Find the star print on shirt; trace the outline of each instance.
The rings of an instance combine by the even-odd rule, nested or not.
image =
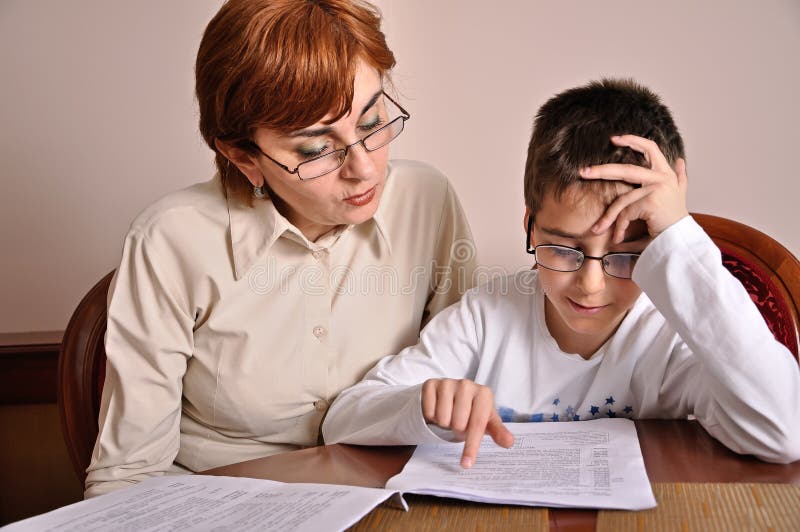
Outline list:
[[[591,415],[597,415],[599,412],[599,407],[592,405],[590,409],[590,411]]]
[[[605,399],[605,405],[612,404],[612,406],[615,402],[615,401],[612,395]]]
[[[610,409],[608,409],[607,412],[607,417],[611,418],[615,418],[616,417],[616,413]]]
[[[631,406],[625,406],[624,411],[627,414],[631,414],[633,409],[632,408]]]
[[[515,412],[513,409],[506,407],[498,407],[497,410],[498,414],[503,422],[512,422],[514,417]]]
[[[553,400],[552,404],[557,406],[560,402],[560,400],[561,399],[557,398]]]
[[[541,412],[529,414],[523,412],[519,412],[512,408],[503,406],[498,407],[495,409],[503,422],[561,422],[580,421],[581,417],[572,405],[569,405],[563,412],[553,412],[552,415],[547,415]],[[600,409],[596,406],[592,406],[592,412],[595,417],[600,414]]]

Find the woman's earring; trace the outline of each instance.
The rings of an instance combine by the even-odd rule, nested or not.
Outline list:
[[[266,197],[266,193],[265,190],[264,185],[260,185],[262,186],[253,186],[253,196],[256,198],[262,199]]]

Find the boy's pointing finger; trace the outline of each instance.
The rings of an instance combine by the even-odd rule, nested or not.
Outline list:
[[[514,443],[514,435],[507,429],[496,411],[493,411],[486,428],[486,433],[490,435],[496,444],[505,448],[510,448]]]
[[[502,447],[507,448],[511,447],[514,442],[514,436],[505,426],[496,411],[493,408],[489,411],[474,411],[474,415],[470,422],[470,426],[467,431],[465,441],[461,462],[462,467],[469,468],[473,466],[477,457],[484,434],[488,434],[493,439],[495,443]]]
[[[485,419],[483,423],[478,422],[470,423],[470,426],[466,432],[465,442],[461,460],[461,466],[464,468],[471,468],[474,464],[479,451],[483,436],[485,432]]]

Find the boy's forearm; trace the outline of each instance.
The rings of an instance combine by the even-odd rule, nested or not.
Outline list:
[[[699,360],[702,384],[674,392],[688,397],[697,417],[708,430],[729,447],[739,452],[752,453],[768,461],[784,462],[800,459],[800,439],[797,427],[800,422],[800,371],[790,352],[774,338],[744,288],[722,266],[718,251],[696,223],[687,217],[653,241],[634,274],[634,278]]]
[[[342,392],[330,408],[322,428],[323,437],[326,444],[345,443],[364,445],[413,445],[425,443],[439,443],[443,441],[428,428],[422,414],[421,403],[421,384],[412,386],[398,385],[390,385],[367,380]]]

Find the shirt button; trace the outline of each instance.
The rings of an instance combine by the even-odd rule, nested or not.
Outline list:
[[[315,337],[319,338],[325,335],[326,331],[327,330],[323,327],[321,326],[317,326],[313,328],[312,332]]]
[[[320,260],[325,256],[326,252],[325,250],[316,250],[312,252],[312,255],[315,259]]]
[[[318,400],[313,403],[315,409],[319,412],[324,412],[327,410],[328,406],[328,401],[324,400]]]

